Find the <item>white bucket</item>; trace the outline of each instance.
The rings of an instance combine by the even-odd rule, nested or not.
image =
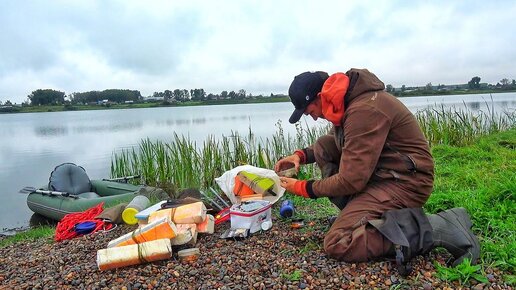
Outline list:
[[[240,204],[234,205],[230,208],[231,228],[236,229],[249,229],[250,233],[254,233],[262,229],[262,224],[265,224],[265,228],[268,229],[272,226],[271,211],[271,202],[264,200],[258,200],[254,201],[249,201],[248,204],[256,205],[255,209],[250,211],[243,211]]]

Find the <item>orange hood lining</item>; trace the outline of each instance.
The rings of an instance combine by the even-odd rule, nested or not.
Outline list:
[[[321,91],[318,95],[321,97],[322,109],[322,113],[325,118],[336,126],[340,126],[345,111],[344,104],[344,97],[348,89],[350,81],[348,76],[343,73],[335,73],[328,78],[325,82]]]

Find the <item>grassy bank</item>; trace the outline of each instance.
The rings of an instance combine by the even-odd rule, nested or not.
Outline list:
[[[433,194],[424,208],[429,212],[434,213],[448,208],[461,206],[466,208],[471,215],[474,222],[474,230],[479,236],[482,246],[482,261],[487,264],[493,264],[512,271],[516,268],[516,204],[516,128],[508,131],[494,134],[477,139],[474,144],[462,147],[455,147],[447,145],[433,146],[432,151],[436,164],[436,175]]]
[[[15,243],[22,242],[27,242],[36,240],[44,238],[49,239],[53,236],[55,232],[55,228],[51,226],[40,226],[42,227],[37,227],[26,231],[20,232],[12,236],[5,237],[0,240],[0,248],[2,248]]]
[[[496,263],[504,267],[514,270],[516,265],[516,203],[516,129],[495,134],[478,139],[473,145],[462,147],[455,147],[447,145],[440,145],[433,148],[436,165],[436,177],[433,194],[425,207],[431,212],[436,212],[447,208],[459,206],[466,207],[473,217],[475,232],[479,234],[482,245],[482,258],[487,263]]]

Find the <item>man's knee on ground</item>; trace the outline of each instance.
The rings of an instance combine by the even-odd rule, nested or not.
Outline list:
[[[360,262],[367,261],[367,255],[365,249],[356,248],[352,243],[352,238],[353,230],[344,230],[340,229],[342,230],[328,232],[324,240],[324,245],[323,245],[325,253],[330,257],[337,260],[347,262]]]

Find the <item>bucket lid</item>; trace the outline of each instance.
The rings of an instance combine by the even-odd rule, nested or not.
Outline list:
[[[122,220],[127,224],[131,225],[135,225],[138,221],[138,219],[134,216],[139,212],[137,209],[133,208],[126,208],[122,213]]]
[[[253,200],[249,201],[246,201],[239,204],[235,204],[231,206],[230,211],[231,213],[244,214],[253,214],[258,213],[271,207],[271,203],[269,201],[265,200]]]
[[[261,223],[261,229],[265,231],[270,229],[272,226],[272,221],[270,220],[268,220]]]

